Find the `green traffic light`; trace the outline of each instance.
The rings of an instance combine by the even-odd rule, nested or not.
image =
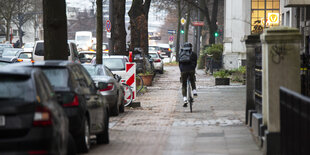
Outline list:
[[[184,34],[184,30],[181,30],[181,34]]]
[[[216,37],[220,36],[219,35],[218,32],[215,32],[214,35]]]

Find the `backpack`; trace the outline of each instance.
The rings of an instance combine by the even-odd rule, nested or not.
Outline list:
[[[181,49],[180,53],[179,54],[179,62],[184,63],[192,62],[191,61],[192,50],[190,49]]]

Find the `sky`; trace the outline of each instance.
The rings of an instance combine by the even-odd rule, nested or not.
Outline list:
[[[77,7],[82,9],[83,10],[85,8],[90,9],[92,5],[90,1],[88,0],[66,0],[67,4],[67,6],[72,7]]]

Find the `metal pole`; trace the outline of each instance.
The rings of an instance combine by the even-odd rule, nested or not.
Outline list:
[[[111,37],[109,39],[109,54],[114,54],[114,44],[113,37],[114,27],[114,23],[113,8],[113,0],[109,0],[109,19],[111,23]]]
[[[197,39],[196,37],[197,44],[196,42],[197,46],[197,56],[201,55],[200,54],[200,42],[201,30],[201,26],[198,26]],[[198,20],[201,21],[201,12],[198,8]]]

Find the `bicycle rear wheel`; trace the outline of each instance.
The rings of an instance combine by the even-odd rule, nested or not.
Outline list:
[[[130,86],[124,83],[123,82],[124,92],[124,99],[125,103],[124,106],[127,106],[132,102],[133,98],[133,94],[132,90]]]

